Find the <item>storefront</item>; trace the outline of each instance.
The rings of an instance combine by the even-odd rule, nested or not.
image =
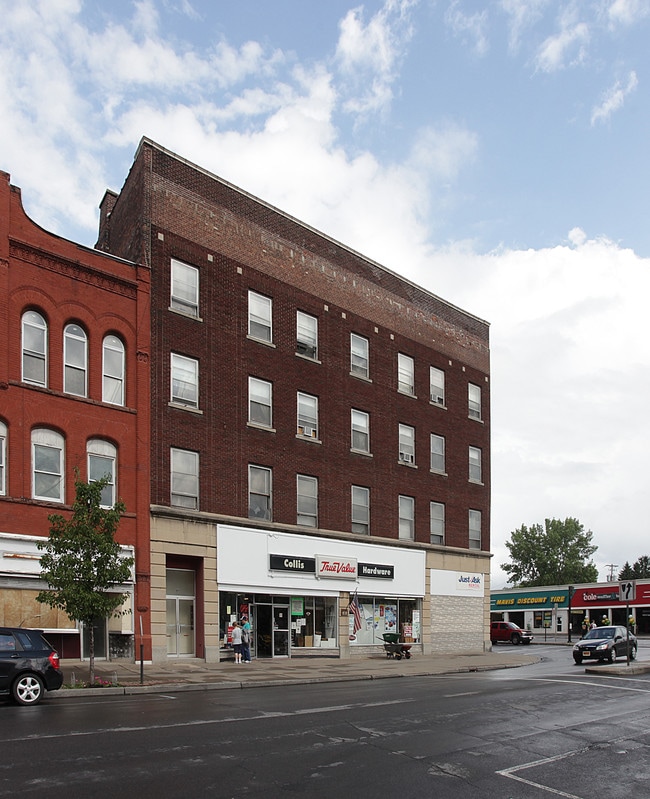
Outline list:
[[[370,647],[383,647],[384,632],[397,632],[416,644],[421,642],[421,616],[425,585],[425,552],[396,546],[377,545],[225,525],[217,525],[217,579],[219,591],[219,628],[222,659],[230,656],[229,638],[234,621],[249,620],[252,629],[251,650],[253,657],[294,657],[302,655],[347,657]],[[350,598],[359,606],[359,614],[349,614]]]

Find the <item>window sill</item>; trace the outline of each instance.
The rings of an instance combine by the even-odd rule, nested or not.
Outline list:
[[[189,312],[170,306],[168,308],[169,312],[176,314],[185,318],[199,322],[203,322],[203,319],[197,314],[193,314]]]
[[[398,464],[402,466],[414,469],[416,469],[419,467],[413,462],[411,463],[403,461],[404,460],[398,459]]]
[[[307,355],[297,352],[294,354],[299,358],[306,361],[316,364],[321,365],[322,363],[319,359],[311,357]]]
[[[313,437],[304,435],[296,432],[295,438],[301,440],[306,441],[317,444],[322,444],[322,440],[318,438]]]
[[[364,382],[366,382],[371,384],[373,382],[371,378],[368,376],[357,373],[350,371],[349,374],[350,376],[355,378]]]
[[[198,415],[203,415],[203,411],[201,409],[175,402],[171,400],[168,404],[169,407],[188,412]]]
[[[403,396],[411,398],[416,400],[418,399],[417,395],[411,392],[405,391],[401,389],[398,388],[397,393]]]
[[[467,481],[470,483],[479,486],[484,486],[484,483],[480,480],[478,480],[472,479],[471,478]]]
[[[249,334],[246,337],[247,339],[271,348],[276,348],[276,344],[272,343],[274,342],[263,339],[258,338]]]
[[[247,422],[247,427],[271,433],[276,433],[276,429],[272,427],[263,424],[257,423],[250,421]]]
[[[430,399],[429,403],[430,405],[441,409],[446,411],[448,409],[446,405],[447,404],[437,402]]]
[[[434,469],[430,469],[430,473],[433,474],[446,478],[448,478],[448,474],[446,471],[442,471]]]
[[[370,458],[374,457],[372,453],[367,451],[361,450],[354,448],[350,447],[350,453],[352,454],[359,455]]]
[[[476,422],[480,424],[484,424],[484,420],[481,418],[475,416],[469,415],[468,414],[468,419],[472,421]]]

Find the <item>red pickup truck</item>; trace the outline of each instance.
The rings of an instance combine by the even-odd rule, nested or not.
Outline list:
[[[509,642],[517,646],[519,643],[528,644],[533,640],[533,634],[528,630],[524,630],[513,623],[500,621],[491,623],[491,628],[490,635],[492,646],[499,642]]]

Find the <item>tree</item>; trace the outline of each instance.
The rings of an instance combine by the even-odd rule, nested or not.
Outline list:
[[[590,559],[597,549],[592,543],[593,532],[584,530],[584,526],[576,519],[568,517],[563,521],[555,519],[546,519],[544,526],[537,523],[528,528],[524,525],[511,533],[511,540],[506,542],[510,555],[510,562],[500,566],[509,576],[509,582],[516,587],[527,587],[547,585],[560,585],[598,581],[598,569]]]
[[[635,578],[634,568],[626,561],[623,568],[619,573],[618,577],[619,581],[627,580],[631,580]]]
[[[134,558],[122,556],[120,547],[114,537],[125,509],[123,502],[117,502],[110,510],[100,506],[102,490],[108,482],[108,478],[88,483],[80,481],[77,474],[75,485],[76,492],[71,518],[67,519],[61,515],[53,514],[48,517],[51,525],[49,539],[39,542],[38,547],[45,552],[40,559],[43,578],[49,587],[37,595],[37,601],[65,611],[69,617],[84,624],[89,634],[89,683],[94,684],[94,623],[96,619],[102,619],[121,614],[117,609],[122,605],[127,594],[114,589],[130,579]]]
[[[623,580],[644,579],[650,577],[650,556],[644,555],[638,558],[632,566],[627,561],[619,574],[619,580]]]

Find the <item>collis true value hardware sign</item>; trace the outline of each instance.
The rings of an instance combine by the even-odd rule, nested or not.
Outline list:
[[[340,578],[356,580],[358,572],[357,558],[346,558],[318,555],[316,555],[316,576],[323,578]]]

